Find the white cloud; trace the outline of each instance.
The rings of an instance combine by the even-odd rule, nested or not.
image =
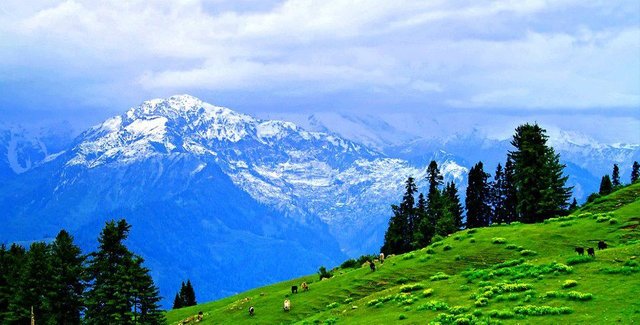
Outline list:
[[[399,93],[414,92],[432,106],[545,108],[638,107],[640,103],[640,28],[634,21],[640,14],[632,12],[625,15],[618,10],[625,3],[612,1],[601,2],[528,0],[452,2],[447,1],[291,0],[251,9],[255,2],[196,1],[90,1],[86,0],[42,1],[6,0],[0,7],[0,38],[8,40],[0,49],[0,58],[5,64],[0,70],[0,76],[25,73],[25,66],[72,78],[92,78],[107,89],[118,83],[136,86],[145,91],[163,90],[260,91],[287,92],[291,90],[330,92],[342,90],[362,95],[372,93],[392,99]],[[559,23],[569,19],[574,23],[568,27]],[[575,17],[566,14],[576,11]],[[101,88],[93,84],[89,89]]]

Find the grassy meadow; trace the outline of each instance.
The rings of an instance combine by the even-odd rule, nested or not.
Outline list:
[[[459,231],[425,248],[401,255],[389,257],[372,273],[368,266],[333,270],[334,277],[322,281],[314,274],[258,288],[219,300],[167,312],[167,323],[178,324],[202,310],[204,317],[200,324],[426,324],[635,324],[640,323],[640,205],[640,184],[633,184],[588,204],[569,216],[547,220],[543,223],[503,225]],[[595,258],[577,255],[573,249],[578,246],[595,248]],[[310,287],[309,291],[291,294],[290,287],[306,281]],[[284,313],[282,306],[285,299],[291,299],[292,310]],[[598,240],[605,240],[609,247],[603,250],[597,250]],[[248,306],[255,306],[255,316],[249,316]]]

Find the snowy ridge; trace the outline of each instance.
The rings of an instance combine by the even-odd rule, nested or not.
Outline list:
[[[277,120],[262,120],[224,108],[205,103],[192,96],[181,95],[164,99],[154,99],[132,108],[122,115],[114,117],[82,134],[68,155],[63,155],[67,167],[96,168],[102,166],[120,166],[142,161],[158,156],[173,155],[191,155],[205,159],[212,158],[236,185],[258,201],[281,211],[289,217],[304,220],[310,217],[318,217],[327,224],[346,250],[362,252],[380,244],[371,242],[371,247],[359,246],[344,229],[354,225],[378,231],[386,226],[390,206],[401,196],[403,183],[409,175],[423,181],[427,164],[417,166],[401,159],[394,159],[333,134],[306,131],[293,123]],[[450,160],[443,162],[442,169],[445,177],[462,185],[467,169]],[[208,165],[204,163],[188,173],[195,178]]]

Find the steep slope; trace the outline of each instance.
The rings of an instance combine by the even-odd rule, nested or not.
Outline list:
[[[368,267],[335,270],[333,278],[320,282],[315,274],[252,290],[222,300],[167,312],[168,324],[174,324],[200,311],[204,313],[203,324],[259,323],[341,324],[422,323],[428,322],[446,324],[526,323],[549,324],[605,324],[618,323],[631,324],[639,320],[640,303],[636,298],[640,285],[638,278],[640,271],[640,183],[624,188],[587,206],[567,217],[549,220],[541,224],[516,224],[460,231],[421,250],[388,258],[372,273]],[[574,247],[596,247],[598,239],[607,241],[609,248],[595,251],[595,258],[575,255]],[[291,294],[290,285],[299,285],[303,280],[310,284],[310,291]],[[291,300],[291,312],[282,312],[282,301],[287,298]],[[254,305],[256,315],[248,316],[247,308]]]
[[[303,224],[281,214],[257,202],[234,184],[209,157],[198,157],[177,153],[172,155],[153,157],[120,166],[100,166],[88,169],[75,166],[64,168],[48,165],[52,173],[29,172],[19,176],[16,181],[3,188],[1,206],[5,215],[18,217],[3,221],[2,239],[9,242],[52,239],[61,228],[69,230],[77,239],[85,251],[95,248],[97,236],[105,221],[114,218],[126,218],[133,226],[129,243],[133,250],[144,256],[165,298],[170,298],[178,289],[180,281],[190,278],[198,290],[200,299],[212,299],[260,284],[268,283],[315,269],[315,263],[309,262],[317,259],[329,264],[343,257],[336,242],[322,223],[317,220],[309,219]]]

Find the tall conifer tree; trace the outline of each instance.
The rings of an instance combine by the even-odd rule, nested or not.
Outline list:
[[[517,216],[517,194],[515,184],[515,179],[513,161],[510,157],[507,157],[504,170],[504,191],[505,196],[504,201],[504,214],[505,212],[504,221],[508,223],[519,220]]]
[[[443,194],[447,197],[448,201],[448,209],[450,213],[453,220],[454,231],[460,230],[463,226],[463,215],[464,209],[462,205],[458,194],[458,190],[454,182],[450,181],[446,186]]]
[[[551,217],[562,214],[566,211],[571,193],[571,187],[566,187],[566,181],[568,177],[563,175],[564,165],[559,162],[559,156],[547,143],[546,131],[536,124],[525,124],[517,127],[511,143],[516,150],[509,152],[509,157],[514,161],[514,180],[517,196],[517,212],[522,222],[539,222]]]
[[[621,186],[619,171],[619,168],[617,164],[614,164],[613,167],[612,175],[611,179],[613,188],[617,188],[617,187]]]
[[[402,201],[400,205],[392,205],[392,209],[394,216],[390,219],[388,228],[385,234],[385,239],[381,251],[386,254],[398,254],[406,252],[412,249],[414,234],[413,229],[415,229],[416,216],[414,204],[415,201],[414,196],[417,191],[415,181],[412,177],[408,177],[405,186],[405,193]]]
[[[613,190],[613,188],[611,180],[609,176],[610,175],[606,175],[602,177],[599,189],[599,194],[601,195],[605,195],[610,194]]]
[[[506,205],[507,195],[506,180],[506,176],[501,164],[498,164],[494,175],[494,179],[491,183],[491,201],[493,213],[492,218],[492,222],[497,223],[502,223],[507,222],[508,217],[507,216]]]
[[[633,183],[637,182],[640,178],[640,164],[636,161],[635,160],[632,167],[631,178],[631,183]]]
[[[53,280],[52,284],[53,286],[50,297],[52,304],[52,312],[55,323],[64,325],[67,324],[79,324],[81,314],[84,308],[83,298],[83,294],[85,287],[83,282],[84,276],[84,262],[85,258],[82,254],[80,248],[73,243],[73,237],[63,229],[56,237],[55,241],[51,245],[51,267]]]
[[[479,162],[472,167],[468,175],[468,185],[465,198],[467,213],[466,226],[469,228],[483,227],[489,225],[492,212],[490,202],[490,189],[488,179],[490,175],[484,172],[482,162]]]

